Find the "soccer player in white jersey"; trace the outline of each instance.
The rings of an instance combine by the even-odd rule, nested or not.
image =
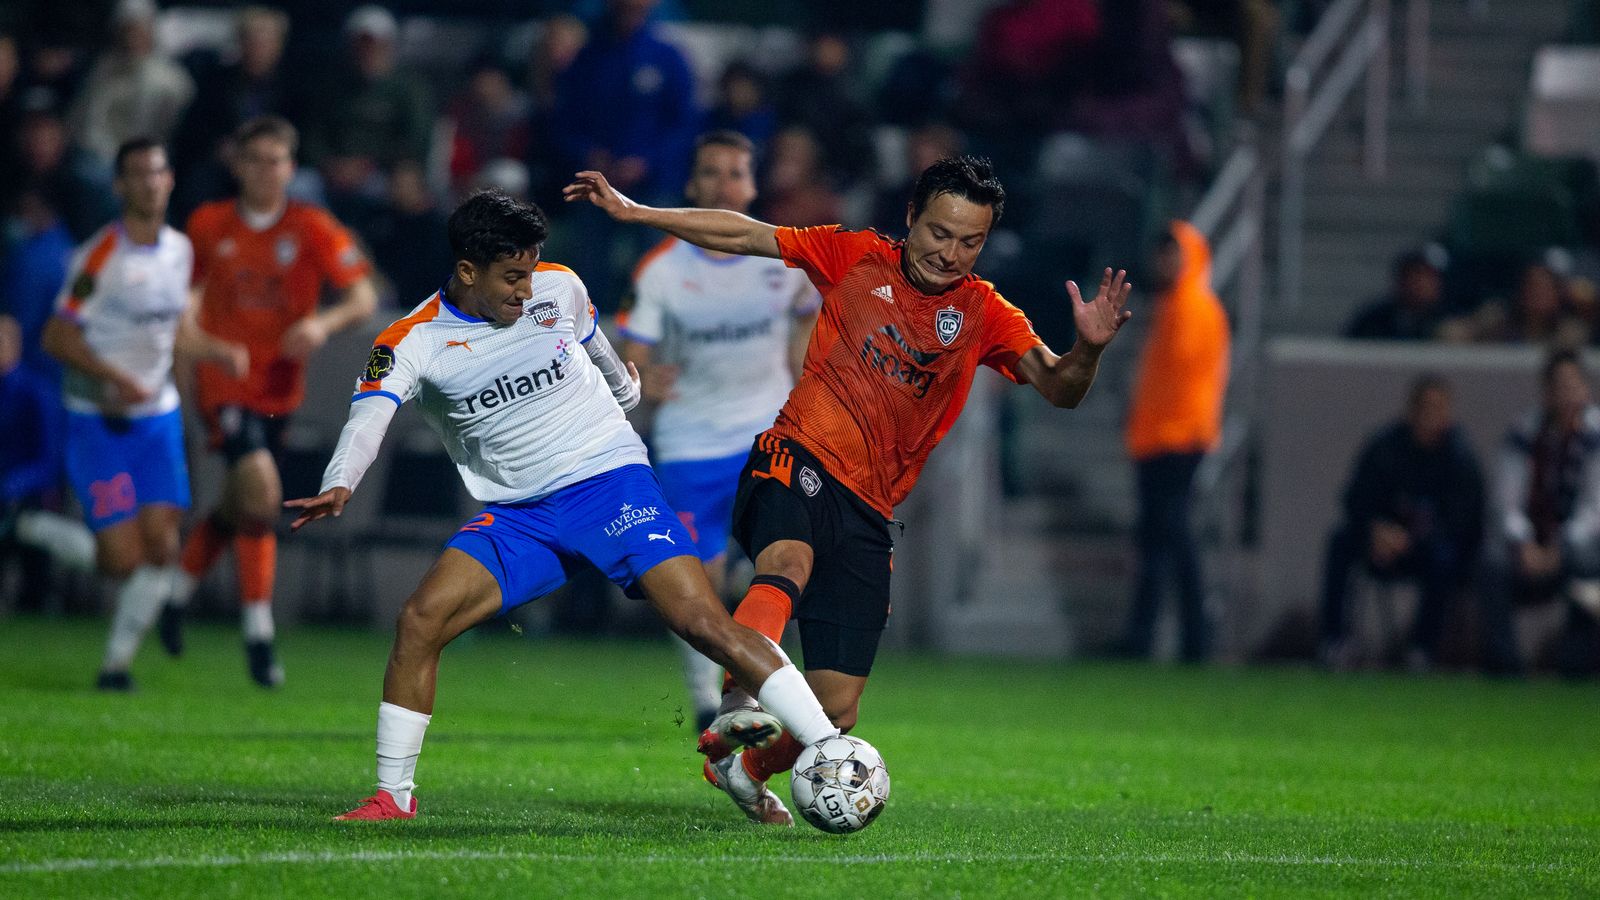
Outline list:
[[[190,501],[179,398],[172,376],[174,347],[182,331],[187,350],[230,369],[245,365],[227,346],[206,338],[187,318],[188,286],[194,256],[188,237],[163,223],[175,180],[164,148],[154,140],[136,139],[121,145],[115,159],[115,189],[122,203],[121,218],[98,231],[71,259],[67,282],[42,336],[43,347],[67,367],[62,399],[68,410],[66,470],[96,539],[99,572],[116,582],[114,620],[97,683],[102,690],[131,690],[129,668],[143,635],[173,591],[180,520]]]
[[[803,273],[774,260],[709,251],[669,236],[642,258],[633,275],[633,306],[621,317],[624,358],[640,368],[644,397],[658,404],[652,428],[651,456],[664,496],[688,529],[714,589],[722,597],[735,490],[755,436],[770,427],[793,386],[822,299]],[[718,130],[700,136],[685,194],[693,206],[747,213],[756,197],[753,143],[738,131]],[[716,665],[684,643],[684,672],[696,713],[698,733],[710,726],[721,701],[721,673]]]
[[[807,744],[838,734],[799,672],[772,641],[733,621],[711,590],[687,532],[669,507],[647,463],[645,448],[623,413],[640,399],[636,369],[625,367],[600,330],[584,285],[570,269],[539,260],[547,229],[542,211],[491,190],[467,199],[448,220],[449,239],[457,261],[452,275],[439,291],[377,337],[318,496],[285,503],[301,511],[292,528],[341,512],[370,464],[399,405],[412,398],[443,441],[469,490],[486,507],[456,534],[400,612],[376,726],[378,791],[338,820],[409,819],[416,813],[414,774],[425,730],[431,719],[440,651],[466,629],[560,587],[570,566],[586,558],[624,588],[640,590],[675,633],[730,671],[799,743]],[[746,779],[724,787],[753,821],[790,819],[774,794]],[[747,743],[768,743],[778,735],[770,718],[728,737]]]

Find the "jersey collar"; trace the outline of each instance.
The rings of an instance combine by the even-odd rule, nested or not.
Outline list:
[[[448,299],[447,291],[448,281],[438,290],[438,296],[442,305],[453,315],[463,321],[475,323],[487,323],[487,319],[467,314]]]

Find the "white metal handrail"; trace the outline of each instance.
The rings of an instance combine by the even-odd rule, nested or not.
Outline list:
[[[1305,175],[1307,159],[1358,82],[1365,76],[1364,143],[1364,167],[1369,178],[1382,178],[1386,168],[1389,85],[1389,0],[1341,0],[1325,13],[1297,55],[1286,76],[1278,257],[1278,292],[1285,306],[1296,309],[1300,301],[1304,243]]]

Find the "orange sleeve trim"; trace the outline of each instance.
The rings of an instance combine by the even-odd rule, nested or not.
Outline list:
[[[637,281],[647,267],[673,247],[678,239],[669,236],[654,246],[642,256],[632,271],[631,280]]]
[[[572,269],[564,265],[551,262],[542,261],[537,263],[534,270],[535,272],[554,271],[564,272],[576,276],[577,273]]]
[[[91,276],[98,275],[116,246],[119,230],[113,227],[108,229],[87,255],[83,269],[83,273]]]
[[[398,345],[416,325],[433,320],[438,316],[441,306],[440,296],[436,293],[432,299],[416,312],[393,323],[381,332],[374,340],[374,347],[385,346],[392,349]],[[380,389],[382,380],[363,380],[358,389],[362,391]]]

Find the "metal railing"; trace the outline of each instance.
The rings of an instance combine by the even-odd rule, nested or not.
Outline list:
[[[1324,14],[1294,60],[1286,76],[1278,257],[1278,291],[1286,308],[1296,309],[1300,302],[1304,241],[1305,174],[1309,156],[1356,85],[1365,77],[1364,140],[1363,157],[1366,174],[1373,179],[1384,177],[1387,154],[1387,125],[1390,83],[1388,43],[1390,9],[1388,0],[1340,0]]]

